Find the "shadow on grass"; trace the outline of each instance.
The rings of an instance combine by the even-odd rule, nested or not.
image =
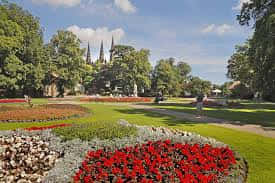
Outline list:
[[[240,125],[245,125],[249,124],[256,125],[260,125],[264,127],[275,127],[275,104],[257,104],[253,103],[253,104],[249,103],[251,104],[246,104],[241,107],[225,108],[227,107],[205,107],[205,109],[203,115],[210,117],[227,120],[230,121],[235,122],[231,124],[236,124],[236,122],[240,123]],[[178,112],[183,112],[192,114],[196,114],[196,110],[195,107],[189,104],[162,103],[160,104],[136,104],[138,105],[142,105],[151,106],[155,108],[164,109],[173,111]]]
[[[176,126],[182,124],[189,126],[193,126],[196,124],[208,124],[206,123],[191,122],[190,120],[178,119],[174,116],[170,115],[160,114],[159,113],[146,110],[142,109],[137,109],[131,108],[133,109],[115,109],[115,111],[116,111],[123,114],[132,115],[144,115],[144,116],[152,118],[153,121],[155,117],[158,121],[160,117],[161,118],[163,123],[164,123],[169,126]]]

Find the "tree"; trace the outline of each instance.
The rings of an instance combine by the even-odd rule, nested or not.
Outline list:
[[[72,32],[60,30],[53,37],[50,42],[48,46],[48,50],[50,55],[51,61],[51,68],[48,74],[51,77],[56,76],[57,78],[57,88],[59,92],[59,96],[64,96],[65,88],[72,89],[79,82],[81,82],[81,78],[85,71],[85,61],[83,58],[84,53],[84,49],[80,49],[80,40]],[[53,81],[50,78],[49,81]]]
[[[17,94],[21,95],[25,94],[33,95],[36,93],[40,94],[43,87],[42,82],[44,78],[44,71],[43,66],[45,66],[44,61],[42,57],[44,53],[42,32],[39,21],[36,17],[34,17],[28,12],[19,7],[15,4],[8,3],[7,1],[1,1],[0,4],[0,67],[1,65],[0,76],[1,80],[0,84],[0,88],[7,88],[7,94],[14,96]]]
[[[151,65],[149,59],[150,51],[145,49],[140,49],[142,50],[136,51],[132,46],[125,46],[119,45],[114,47],[114,57],[111,68],[112,82],[112,88],[118,86],[122,87],[125,94],[130,95],[134,89],[134,85],[138,85],[138,92],[140,93],[144,90],[149,88],[151,84],[150,75],[151,69]]]
[[[231,95],[231,93],[230,86],[234,83],[232,82],[224,82],[226,83],[222,84],[220,88],[222,92],[222,95],[227,97]]]
[[[188,78],[188,74],[191,72],[191,68],[188,64],[181,61],[176,65],[175,62],[176,62],[174,58],[171,58],[167,59],[163,59],[159,61],[158,62],[154,69],[153,74],[153,87],[156,93],[157,92],[161,91],[164,95],[174,96],[178,96],[183,95],[184,91],[185,90]]]
[[[240,14],[237,18],[241,25],[247,25],[251,24],[251,21],[254,20],[254,26],[255,30],[254,34],[249,43],[250,45],[248,53],[249,57],[249,61],[252,68],[254,77],[253,79],[254,87],[261,92],[266,99],[270,100],[275,101],[275,61],[274,63],[275,55],[275,1],[271,0],[252,0],[248,3],[245,3],[242,9]]]
[[[179,95],[184,96],[185,94],[186,89],[187,91],[187,87],[189,79],[189,74],[191,73],[191,69],[190,65],[189,65],[186,63],[182,61],[178,62],[178,63],[176,67],[178,68],[176,68],[178,72],[179,76],[178,76],[179,78],[181,94]]]
[[[236,81],[239,81],[246,86],[252,89],[253,87],[254,72],[249,56],[249,42],[247,42],[247,43],[241,46],[236,46],[236,51],[231,57],[228,62],[228,66],[227,67],[228,71],[227,73],[227,77]]]
[[[207,95],[211,94],[212,85],[210,81],[206,81],[201,79],[198,77],[192,77],[191,76],[190,81],[188,84],[188,89],[192,96],[197,96],[201,94],[205,94]]]

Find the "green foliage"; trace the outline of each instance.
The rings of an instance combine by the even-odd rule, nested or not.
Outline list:
[[[253,93],[250,88],[245,85],[241,83],[240,84],[231,89],[231,97],[235,98],[246,99],[252,99],[254,97]]]
[[[98,90],[99,94],[101,89],[104,92],[115,92],[115,87],[121,87],[123,94],[128,95],[134,94],[133,93],[135,83],[138,87],[138,92],[141,93],[142,89],[146,89],[150,88],[151,82],[150,78],[151,66],[149,59],[150,54],[149,50],[143,49],[138,51],[133,48],[134,47],[122,45],[118,45],[114,47],[114,53],[112,62],[106,65],[98,63],[96,64],[95,69],[96,70],[94,76],[93,85],[95,86],[94,90]]]
[[[222,85],[221,86],[220,88],[222,92],[222,95],[227,97],[231,95],[231,93],[230,86],[234,83],[232,82],[226,82]]]
[[[88,123],[84,124],[74,125],[70,127],[62,128],[55,129],[54,132],[59,135],[65,140],[71,140],[77,138],[88,141],[94,139],[94,138],[98,138],[102,140],[107,139],[121,138],[129,136],[136,135],[137,131],[138,130],[134,127],[129,127],[120,125],[116,123],[110,122],[91,122],[93,123]]]
[[[249,65],[253,72],[253,78],[252,80],[253,86],[256,90],[256,92],[261,92],[265,99],[275,101],[275,61],[274,63],[275,55],[275,7],[275,2],[272,0],[252,0],[248,3],[245,3],[242,9],[240,14],[237,18],[241,25],[249,25],[253,19],[255,31],[253,36],[249,42],[249,48],[247,52]]]
[[[52,82],[55,80],[60,96],[63,96],[66,88],[72,89],[81,79],[85,72],[85,62],[82,56],[84,55],[84,49],[80,49],[80,40],[72,32],[60,30],[51,40],[49,45],[47,45],[51,61],[51,68],[49,71],[50,78],[49,81]]]
[[[174,58],[170,58],[168,59],[163,59],[158,62],[154,69],[153,74],[153,88],[156,92],[161,91],[164,95],[175,96],[183,95],[183,94],[186,89],[188,79],[188,75],[191,71],[191,67],[186,63],[182,62],[178,62],[177,66],[176,64],[175,66],[175,60]]]
[[[188,85],[188,90],[191,94],[193,96],[197,96],[202,94],[206,94],[207,95],[211,94],[212,85],[210,81],[206,81],[201,79],[198,77],[191,77],[189,82]]]
[[[27,94],[31,95],[35,93],[39,93],[43,86],[42,83],[45,71],[42,57],[44,53],[43,46],[42,29],[41,31],[39,20],[26,11],[14,4],[2,1],[4,2],[0,2],[0,67],[1,65],[0,74],[1,81],[0,84],[0,88],[8,88],[7,93],[13,95],[17,93],[20,95]]]
[[[254,71],[249,61],[249,52],[248,54],[249,48],[249,44],[247,41],[247,43],[241,46],[236,46],[236,52],[233,54],[228,62],[228,67],[227,65],[228,70],[227,75],[229,78],[247,85],[248,86],[252,87],[251,85],[252,83],[251,82],[253,78],[253,75]]]

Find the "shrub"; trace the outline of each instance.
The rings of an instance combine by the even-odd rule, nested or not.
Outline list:
[[[90,123],[74,125],[70,127],[61,128],[57,129],[54,129],[54,132],[59,135],[65,140],[71,140],[77,138],[78,138],[82,140],[91,140],[94,138],[104,139],[108,139],[121,138],[127,136],[136,135],[137,131],[136,127],[124,126],[116,123],[106,122],[92,122]]]

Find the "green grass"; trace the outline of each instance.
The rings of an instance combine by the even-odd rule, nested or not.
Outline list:
[[[54,132],[62,137],[62,139],[67,140],[71,140],[77,138],[88,141],[96,137],[103,140],[105,139],[109,139],[120,138],[137,134],[137,129],[134,127],[130,127],[119,125],[118,123],[110,122],[92,122],[90,123],[81,124],[70,126],[72,127],[60,128],[54,129]]]
[[[32,98],[32,103],[35,104],[47,104],[48,103],[48,99],[46,98]]]
[[[0,130],[14,129],[20,127],[41,126],[52,124],[63,123],[81,124],[85,123],[106,121],[111,122],[116,122],[120,119],[124,119],[136,124],[143,125],[164,126],[198,133],[204,136],[212,137],[218,140],[230,145],[233,149],[238,151],[244,157],[245,157],[249,164],[249,172],[248,183],[275,183],[274,175],[275,169],[275,140],[270,138],[260,136],[244,132],[224,128],[205,124],[197,124],[183,120],[178,120],[171,116],[166,116],[138,109],[133,109],[126,106],[114,106],[98,104],[88,104],[83,106],[92,109],[93,115],[85,118],[60,121],[48,123],[28,123],[0,124]]]
[[[261,125],[267,127],[275,127],[275,104],[267,103],[260,104],[250,103],[243,103],[243,107],[235,108],[211,108],[205,107],[203,112],[203,116],[204,115],[211,117],[223,119],[233,121],[238,121],[242,123],[243,124],[252,124]],[[198,113],[197,112],[195,107],[188,104],[162,103],[164,104],[148,104],[150,105],[157,108],[173,110],[173,111],[184,112],[194,114]]]

